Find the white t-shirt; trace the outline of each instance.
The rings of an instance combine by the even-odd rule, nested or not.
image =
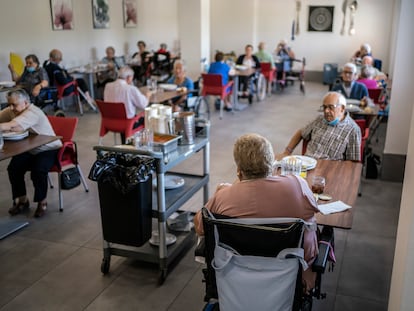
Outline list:
[[[121,79],[117,79],[116,81],[112,82],[106,84],[104,91],[104,101],[109,102],[123,102],[126,110],[127,118],[129,119],[133,118],[136,114],[137,108],[139,112],[143,111],[148,104],[148,98],[142,94],[136,86],[128,84],[125,80]]]
[[[43,111],[39,108],[31,103],[25,111],[19,115],[14,117],[14,113],[8,114],[13,117],[9,121],[13,119],[25,130],[29,130],[29,132],[34,134],[43,135],[56,136],[56,135],[47,117]],[[29,152],[35,154],[45,151],[59,149],[62,145],[61,140],[57,140],[38,147]],[[9,110],[8,108],[4,110]]]

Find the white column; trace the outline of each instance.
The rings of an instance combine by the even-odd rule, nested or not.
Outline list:
[[[397,234],[388,310],[393,311],[413,310],[414,302],[413,290],[414,286],[414,210],[413,206],[414,198],[414,119],[412,86],[414,67],[414,60],[412,54],[414,47],[414,37],[412,33],[414,22],[412,15],[414,11],[414,2],[410,0],[401,0],[401,6],[395,52],[395,61],[393,75],[393,85],[390,117],[388,123],[384,153],[401,154],[406,154],[404,181]]]
[[[205,57],[209,63],[210,61],[210,0],[178,0],[178,31],[180,40],[181,54],[182,59],[185,61],[187,68],[187,72],[190,77],[194,79],[198,78],[201,73],[201,59]]]

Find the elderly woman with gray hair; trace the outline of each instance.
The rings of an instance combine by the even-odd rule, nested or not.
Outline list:
[[[13,204],[8,213],[13,216],[29,210],[30,206],[26,191],[25,178],[25,173],[30,171],[34,189],[34,202],[38,203],[34,216],[39,217],[44,216],[47,206],[48,173],[51,167],[55,164],[58,151],[62,144],[59,139],[23,153],[13,156],[9,164],[7,169],[11,185]],[[40,135],[46,135],[55,136],[55,133],[45,113],[39,108],[30,102],[29,96],[25,90],[21,89],[17,89],[9,92],[7,96],[9,107],[0,111],[0,132],[19,132],[28,131]]]
[[[206,208],[214,213],[233,217],[248,218],[295,217],[315,223],[314,215],[318,210],[316,201],[306,181],[302,178],[294,175],[284,176],[273,176],[273,169],[274,153],[270,142],[264,137],[257,134],[245,134],[237,139],[234,145],[233,155],[237,168],[237,180],[232,184],[224,183],[219,185],[214,195],[206,204]],[[315,231],[306,231],[304,240],[305,260],[311,265],[318,252],[318,245]],[[308,290],[314,287],[314,274],[308,268],[302,276]],[[194,220],[196,232],[200,235],[204,235],[201,213],[197,212]]]

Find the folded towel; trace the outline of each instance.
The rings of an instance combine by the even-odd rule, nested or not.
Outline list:
[[[318,205],[318,207],[321,213],[325,215],[333,213],[345,211],[346,210],[352,208],[352,207],[346,204],[341,201],[337,201],[329,203]]]

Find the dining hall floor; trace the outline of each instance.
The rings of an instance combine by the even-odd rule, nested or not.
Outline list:
[[[47,215],[40,219],[33,218],[35,203],[28,214],[14,217],[29,220],[29,226],[0,241],[0,310],[160,310],[202,310],[204,287],[200,264],[195,262],[192,248],[170,273],[162,286],[157,286],[158,268],[152,265],[113,255],[109,274],[104,277],[100,271],[102,256],[102,237],[97,184],[89,180],[90,193],[86,193],[81,186],[70,191],[64,191],[64,212],[58,212],[58,198],[56,189],[49,190]],[[333,272],[326,272],[323,276],[323,289],[328,294],[325,300],[315,301],[313,310],[340,311],[354,310],[375,311],[387,310],[387,306],[391,275],[402,184],[378,180],[367,180],[363,178],[361,183],[362,195],[356,200],[353,227],[350,231],[335,229],[337,263]],[[327,87],[319,83],[308,82],[306,96],[299,93],[299,86],[289,87],[281,94],[274,94],[262,102],[255,102],[244,111],[232,113],[226,111],[223,119],[219,121],[218,112],[213,112],[211,123],[211,162],[210,193],[219,182],[232,182],[236,177],[232,154],[232,146],[235,139],[243,133],[256,132],[269,138],[277,153],[285,147],[294,131],[317,115],[317,111]],[[97,144],[100,121],[99,113],[87,112],[80,119],[75,139],[80,150],[80,162],[86,176],[96,156],[91,147]],[[8,217],[7,211],[11,204],[10,191],[6,169],[8,161],[1,161],[0,166],[0,217]],[[185,205],[185,209],[197,210],[203,205],[200,192]],[[374,150],[381,154],[384,139],[385,124],[381,124],[378,143],[373,144]],[[190,170],[198,165],[197,156],[179,166]],[[103,141],[107,144],[113,144],[113,134],[108,134]],[[27,174],[28,193],[32,199],[33,190]],[[51,178],[57,183],[55,173]]]

